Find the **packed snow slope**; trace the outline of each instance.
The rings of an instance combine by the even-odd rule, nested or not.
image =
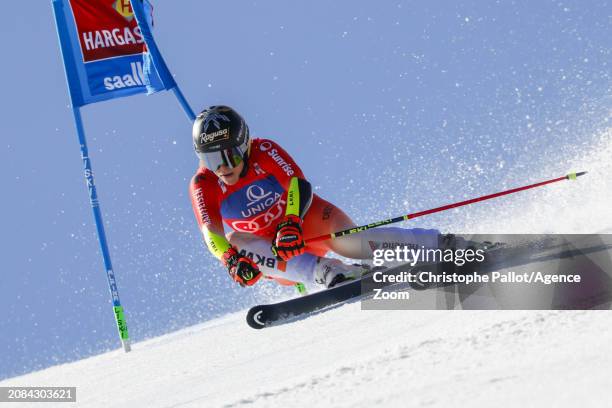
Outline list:
[[[0,385],[77,385],[77,407],[280,407],[465,406],[602,406],[602,398],[612,384],[608,369],[612,366],[611,353],[604,353],[612,340],[610,311],[558,312],[529,312],[361,311],[357,302],[294,323],[258,331],[244,325],[244,313],[238,313],[163,337],[137,344],[130,354],[117,351],[5,381]]]
[[[245,324],[245,310],[164,336],[134,344],[132,352],[127,354],[120,350],[3,381],[0,386],[76,386],[78,407],[274,407],[471,406],[604,406],[603,399],[612,385],[609,369],[612,365],[612,356],[607,351],[612,341],[612,314],[607,311],[362,311],[357,301],[301,320],[259,331],[251,329]],[[571,160],[559,160],[543,171],[553,178],[560,171],[589,170],[589,174],[576,182],[559,183],[531,194],[522,206],[506,207],[508,201],[498,201],[493,212],[479,214],[477,208],[473,209],[481,222],[476,231],[472,220],[455,221],[454,229],[470,226],[472,232],[534,232],[559,233],[612,232],[612,213],[609,208],[612,191],[610,180],[612,165],[612,134],[608,129],[590,151],[581,156],[573,155]]]

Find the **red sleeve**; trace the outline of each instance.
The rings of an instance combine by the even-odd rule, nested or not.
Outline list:
[[[263,169],[274,176],[281,184],[285,189],[289,189],[290,182],[293,177],[297,177],[300,179],[305,179],[303,172],[290,155],[274,141],[267,139],[253,139],[251,156],[256,160]]]
[[[190,183],[190,188],[189,188],[192,206],[197,220],[200,231],[203,232],[203,226],[217,234],[223,235],[224,231],[220,211],[220,201],[221,191],[217,181],[217,177],[213,174],[206,170],[201,168],[193,177]]]

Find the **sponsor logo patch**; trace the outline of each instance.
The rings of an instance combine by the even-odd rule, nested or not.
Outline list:
[[[206,207],[203,193],[202,188],[197,188],[194,192],[194,197],[203,225],[207,225],[211,224],[211,220]]]
[[[326,220],[330,218],[332,212],[334,207],[330,205],[328,205],[323,209],[322,220]],[[372,242],[371,240],[370,242]]]
[[[370,247],[372,251],[379,249],[394,249],[398,247],[405,247],[417,249],[418,247],[416,244],[403,242],[386,242],[372,241],[368,241]]]
[[[258,215],[251,219],[238,220],[231,222],[231,225],[234,230],[249,233],[254,233],[268,228],[274,224],[276,220],[280,219],[284,212],[284,205],[287,203],[283,200],[280,200],[267,211]]]
[[[223,129],[209,133],[204,133],[200,134],[200,144],[207,145],[229,139],[230,133],[228,128]]]
[[[129,22],[131,22],[134,17],[133,12],[130,1],[128,0],[116,0],[113,6],[115,10]]]
[[[135,19],[129,0],[110,0],[92,2],[88,0],[71,0],[70,4],[74,14],[84,62],[96,61],[119,56],[139,54],[145,50],[144,39]]]
[[[264,152],[269,150],[272,146],[271,142],[267,141],[264,141],[259,144],[260,150]]]
[[[284,189],[272,175],[268,177],[254,181],[253,184],[246,186],[237,191],[231,193],[221,204],[221,213],[224,220],[235,230],[246,232],[255,232],[266,228],[276,223],[277,221],[284,213],[286,202],[283,198]]]
[[[244,256],[249,258],[255,262],[259,266],[263,266],[275,269],[277,267],[277,263],[276,259],[267,257],[265,255],[261,255],[253,252],[247,252],[244,248],[239,251],[240,256]],[[278,268],[279,266],[279,270],[281,266],[279,262]]]
[[[273,148],[267,153],[274,161],[285,173],[287,176],[291,176],[295,173],[291,165],[287,162],[284,159],[277,150]]]

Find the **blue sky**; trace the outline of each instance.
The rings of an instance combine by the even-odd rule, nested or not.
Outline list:
[[[610,4],[606,1],[531,1],[381,2],[349,1],[294,3],[277,1],[185,2],[154,1],[157,43],[194,110],[220,103],[232,105],[246,117],[253,135],[276,139],[294,156],[320,195],[344,208],[358,222],[373,221],[500,189],[539,176],[540,163],[554,161],[556,151],[573,146],[587,146],[594,131],[607,125],[610,109]],[[26,8],[22,2],[7,2],[0,17],[0,43],[5,57],[0,69],[3,80],[0,161],[2,188],[2,273],[0,283],[0,307],[5,312],[0,322],[0,378],[118,347],[106,281],[82,173],[82,168],[49,1],[38,1]],[[197,165],[191,146],[189,123],[170,93],[148,97],[138,96],[83,108],[91,155],[117,278],[132,337],[136,340],[160,334],[268,299],[275,289],[268,286],[249,292],[233,286],[202,245],[187,194],[187,184]],[[420,220],[414,225],[430,227],[449,225],[445,214]]]

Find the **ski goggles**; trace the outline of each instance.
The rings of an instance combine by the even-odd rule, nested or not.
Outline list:
[[[223,165],[233,169],[239,165],[242,162],[246,152],[244,151],[242,146],[238,146],[213,152],[207,152],[205,153],[197,152],[198,157],[202,160],[207,168],[213,172]]]

